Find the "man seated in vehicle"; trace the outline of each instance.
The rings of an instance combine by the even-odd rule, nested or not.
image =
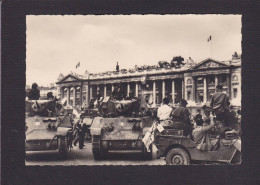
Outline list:
[[[191,137],[192,127],[190,120],[190,114],[186,106],[188,104],[186,100],[182,99],[180,102],[179,108],[178,106],[172,113],[173,123],[172,127],[175,129],[180,129],[184,131],[184,135],[186,136],[190,135]]]
[[[202,115],[201,114],[201,110],[199,109],[197,109],[197,113],[194,118],[194,122],[195,121],[197,125],[202,125],[203,123]]]
[[[210,130],[212,130],[214,128],[215,124],[213,117],[210,113],[210,110],[205,106],[203,106],[203,108],[205,116],[203,119],[203,122],[198,122],[196,128],[192,131],[192,135],[195,143],[198,144],[197,148],[201,150],[216,150],[218,146],[218,142],[219,140],[218,138],[214,139],[211,139],[210,136]]]
[[[170,118],[173,109],[167,104],[169,104],[169,100],[168,98],[164,98],[163,101],[162,105],[158,108],[157,115],[157,116],[159,119],[162,126],[167,127],[171,126],[172,124],[171,116]]]

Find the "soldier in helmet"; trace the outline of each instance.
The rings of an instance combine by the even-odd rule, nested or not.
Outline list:
[[[40,91],[39,91],[37,83],[33,83],[32,86],[32,88],[29,92],[28,98],[31,100],[39,100],[40,96]]]

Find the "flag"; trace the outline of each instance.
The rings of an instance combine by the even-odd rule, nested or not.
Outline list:
[[[212,40],[212,36],[208,36],[210,37],[207,39],[208,42]]]
[[[76,68],[80,67],[80,62],[78,62],[78,65],[77,63]]]

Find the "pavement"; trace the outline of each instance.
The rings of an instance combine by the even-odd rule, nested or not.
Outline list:
[[[72,150],[68,152],[66,159],[61,158],[58,151],[30,151],[26,152],[26,159],[25,164],[29,166],[32,165],[41,165],[39,166],[48,165],[166,165],[164,158],[156,159],[156,148],[153,148],[153,160],[144,160],[142,157],[142,153],[137,151],[131,151],[109,152],[107,159],[103,160],[94,160],[92,152],[92,143],[85,143],[84,149],[79,149],[78,146],[73,146]]]

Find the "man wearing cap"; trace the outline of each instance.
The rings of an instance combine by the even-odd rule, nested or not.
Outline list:
[[[210,105],[214,112],[216,116],[216,119],[220,121],[224,121],[225,126],[229,126],[228,120],[229,112],[229,104],[230,106],[229,96],[225,93],[223,92],[223,88],[220,84],[216,86],[216,93],[212,96],[211,100]]]
[[[191,137],[192,126],[190,120],[190,114],[186,106],[188,104],[186,100],[182,99],[180,102],[179,108],[178,106],[172,113],[173,123],[173,128],[177,129],[181,129],[184,130],[184,135],[188,136],[189,134]]]

